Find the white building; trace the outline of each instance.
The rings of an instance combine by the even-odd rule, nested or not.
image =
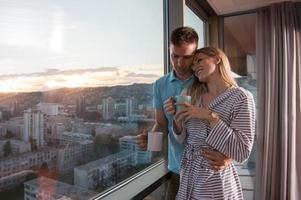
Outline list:
[[[44,131],[45,133],[44,126],[44,116],[42,112],[38,110],[33,110],[29,109],[24,112],[24,132],[23,139],[25,142],[29,142],[31,138],[32,139],[35,140],[36,144],[38,148],[43,147],[45,142],[44,141]]]
[[[44,177],[40,177],[36,179],[34,179],[24,183],[24,200],[37,200],[41,199],[46,200],[84,200],[89,199],[97,195],[97,193],[95,192],[78,187],[54,180],[49,178]]]
[[[103,113],[103,119],[105,120],[109,120],[114,119],[115,111],[115,100],[111,97],[107,97],[109,98],[103,99],[103,110],[102,115]]]
[[[152,160],[152,153],[149,151],[145,151],[141,150],[136,141],[134,136],[124,136],[123,138],[122,136],[119,140],[120,151],[128,151],[132,152],[132,163],[131,161],[132,166],[136,166],[140,164],[147,164],[151,162]]]
[[[117,179],[126,174],[131,165],[132,157],[132,153],[129,151],[122,151],[117,153],[98,160],[93,161],[84,165],[74,168],[74,184],[83,188],[88,189],[95,189],[101,186],[109,186],[113,185],[117,183]]]
[[[58,149],[57,166],[57,170],[62,173],[67,172],[71,170],[75,167],[84,163],[85,163],[89,162],[92,158],[93,151],[94,149],[94,145],[93,141],[89,140],[85,140],[74,144],[67,145],[63,147]]]
[[[47,115],[53,116],[58,115],[59,111],[59,105],[54,103],[47,103],[41,102],[38,104],[37,105],[38,110],[39,110],[43,113]]]
[[[128,117],[135,114],[138,114],[138,103],[137,99],[136,99],[133,97],[129,98],[127,98],[126,101],[126,116],[128,116]]]

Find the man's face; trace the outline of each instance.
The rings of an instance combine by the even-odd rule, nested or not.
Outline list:
[[[177,76],[180,77],[184,77],[188,76],[192,74],[191,66],[193,62],[194,53],[197,47],[196,43],[185,43],[178,46],[171,44],[170,47],[170,53],[171,61],[173,68],[176,73]]]

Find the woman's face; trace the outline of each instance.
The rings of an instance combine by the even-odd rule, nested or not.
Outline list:
[[[209,57],[208,55],[201,53],[197,53],[194,58],[192,69],[193,70],[195,75],[200,81],[204,82],[208,82],[209,78],[216,74],[218,74],[217,65],[217,59],[214,57]]]

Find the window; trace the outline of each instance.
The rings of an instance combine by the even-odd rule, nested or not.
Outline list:
[[[235,75],[238,85],[250,91],[254,95],[255,104],[257,104],[257,94],[256,79],[257,81],[256,65],[255,28],[256,14],[246,14],[242,15],[229,17],[224,17],[224,48],[225,52],[229,59],[232,69],[236,73]],[[242,185],[245,200],[250,200],[254,199],[255,166],[256,162],[255,156],[256,146],[254,145],[250,156],[247,162],[243,164],[236,164],[236,168],[240,177]],[[256,141],[256,134],[255,139]]]
[[[185,26],[189,26],[195,29],[198,34],[199,38],[198,48],[204,47],[205,45],[205,24],[203,20],[199,17],[187,6],[185,6],[184,9],[184,24]]]
[[[92,197],[147,167],[161,158],[162,154],[154,154],[150,152],[141,152],[136,146],[134,137],[143,128],[149,128],[154,122],[152,103],[152,83],[164,73],[163,62],[163,0],[129,0],[123,1],[115,0],[69,1],[65,0],[55,1],[21,1],[0,1],[0,24],[1,28],[0,39],[0,164],[7,167],[1,172],[0,177],[13,177],[25,170],[32,170],[34,173],[25,177],[27,187],[34,187],[35,195],[72,196],[68,191],[76,191],[78,196]],[[0,199],[24,199],[23,185],[15,185],[0,189]],[[59,184],[61,189],[52,191],[53,193],[37,193],[45,186],[50,187]],[[12,149],[18,149],[18,153]]]

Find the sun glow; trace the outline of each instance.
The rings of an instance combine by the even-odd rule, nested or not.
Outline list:
[[[60,86],[60,83],[58,81],[52,80],[50,80],[45,83],[48,88],[51,89],[58,88],[56,87]]]
[[[28,84],[24,84],[24,82],[20,79],[22,78],[17,78],[15,79],[11,79],[0,81],[0,92],[6,93],[13,92],[18,92],[29,91],[32,89],[28,88]]]
[[[145,72],[141,73],[141,70],[125,69],[112,69],[112,71],[97,71],[94,69],[90,70],[82,71],[79,73],[70,73],[70,71],[62,71],[58,70],[50,73],[46,71],[37,75],[36,73],[19,76],[14,76],[2,78],[0,77],[0,92],[6,93],[13,92],[23,92],[44,91],[62,88],[65,87],[73,88],[80,87],[96,87],[103,86],[126,85],[136,83],[151,83],[155,81],[161,75],[160,70]]]
[[[88,80],[82,75],[74,75],[66,77],[65,82],[65,86],[67,87],[74,88],[78,87],[82,87],[84,86],[86,81]]]

